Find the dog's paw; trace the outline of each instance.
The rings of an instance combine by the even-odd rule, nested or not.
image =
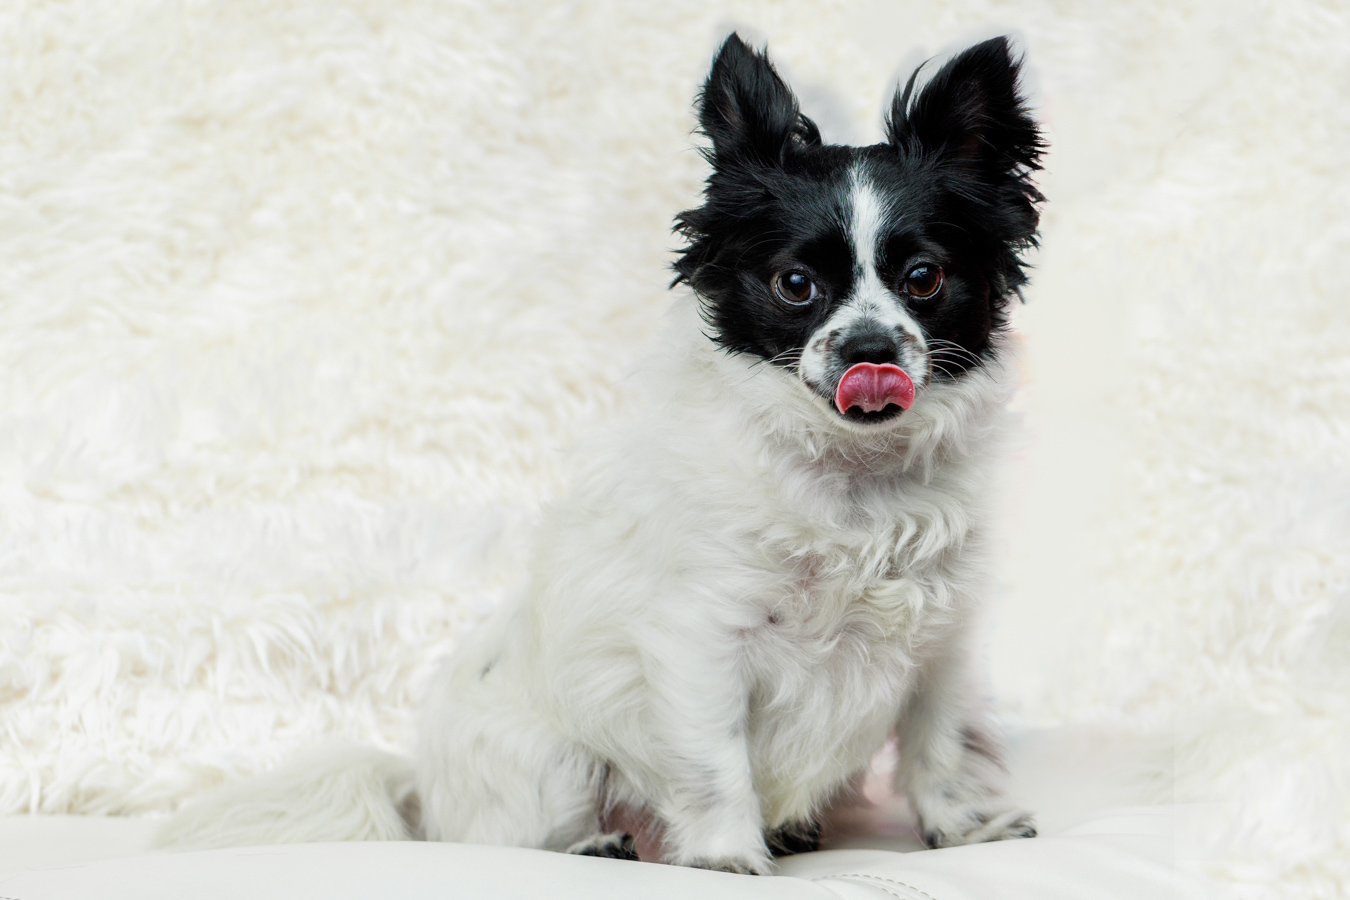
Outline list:
[[[765,842],[770,852],[775,858],[796,854],[816,851],[820,848],[821,828],[816,822],[808,820],[803,822],[791,823],[765,832]]]
[[[1032,815],[1019,809],[991,810],[972,807],[962,810],[940,825],[924,822],[923,838],[929,847],[936,848],[1012,839],[1033,838],[1037,833]]]
[[[718,858],[710,859],[700,858],[692,859],[682,863],[686,866],[736,874],[753,875],[766,875],[771,874],[772,868],[771,863],[766,859],[746,857],[742,858]]]
[[[576,843],[567,848],[567,853],[578,855],[637,861],[639,858],[636,849],[634,837],[630,834],[619,832],[599,833]]]

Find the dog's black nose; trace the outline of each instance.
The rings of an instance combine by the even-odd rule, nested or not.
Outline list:
[[[848,337],[840,347],[839,353],[841,361],[848,366],[864,362],[876,364],[894,363],[897,359],[898,349],[892,338],[885,334],[874,332],[861,332]]]

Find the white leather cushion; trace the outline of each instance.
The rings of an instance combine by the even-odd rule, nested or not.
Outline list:
[[[96,897],[105,900],[291,900],[295,898],[397,898],[401,900],[451,900],[462,898],[578,900],[612,897],[683,900],[774,898],[948,900],[1141,900],[1200,896],[1173,871],[1169,812],[1164,808],[1117,812],[1054,837],[912,853],[866,850],[827,851],[785,859],[777,877],[755,877],[510,848],[436,843],[354,843],[297,845],[153,855],[16,873],[0,879],[0,897],[10,900],[65,900]]]
[[[900,897],[906,900],[1154,900],[1202,897],[1200,887],[1178,873],[1174,856],[1173,811],[1168,806],[1115,810],[1056,836],[907,853],[866,850],[826,851],[782,860],[781,874],[829,887],[837,896],[848,898]]]

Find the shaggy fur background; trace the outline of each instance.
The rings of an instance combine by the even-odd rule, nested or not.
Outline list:
[[[690,102],[719,38],[736,26],[768,45],[829,140],[873,141],[894,80],[928,56],[1010,30],[1029,53],[1029,82],[1050,136],[1043,248],[1020,326],[1028,381],[1014,406],[1024,423],[1008,463],[999,585],[987,627],[992,692],[1012,720],[1035,724],[1092,723],[1176,739],[1150,766],[1160,799],[1194,803],[1192,835],[1178,853],[1241,896],[1332,897],[1350,889],[1350,324],[1343,274],[1349,260],[1350,8],[1329,2],[819,2],[781,3],[255,2],[15,3],[0,8],[0,750],[0,812],[162,811],[233,774],[261,769],[328,735],[398,747],[408,741],[418,692],[439,658],[516,582],[537,507],[563,485],[562,449],[623,399],[623,376],[666,308],[671,216],[694,202],[704,165],[692,147]]]

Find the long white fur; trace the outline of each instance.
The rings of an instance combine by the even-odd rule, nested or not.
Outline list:
[[[645,811],[662,823],[666,861],[752,872],[771,869],[762,831],[810,818],[861,771],[897,725],[903,751],[900,786],[908,789],[927,830],[942,844],[1025,834],[1030,820],[998,797],[998,767],[966,692],[961,637],[981,580],[981,497],[1008,379],[998,359],[956,381],[930,383],[896,424],[865,428],[846,422],[792,372],[714,347],[686,302],[636,380],[641,399],[631,416],[583,446],[573,491],[544,518],[528,589],[461,648],[430,691],[415,760],[422,834],[430,839],[566,849],[602,833],[602,813],[614,803]],[[899,299],[881,290],[868,252],[865,285],[871,315],[903,313]],[[171,822],[165,841],[199,845],[212,836]],[[854,217],[854,244],[876,242],[876,224]],[[286,809],[305,809],[308,793],[287,788]],[[294,811],[296,840],[313,832]],[[238,793],[207,807],[249,800]],[[332,790],[317,791],[323,809]]]
[[[159,841],[183,849],[286,843],[364,840],[405,840],[416,836],[417,801],[412,767],[403,758],[371,749],[337,746],[302,756],[266,774],[244,781],[217,795],[213,801],[191,805],[174,815]]]

